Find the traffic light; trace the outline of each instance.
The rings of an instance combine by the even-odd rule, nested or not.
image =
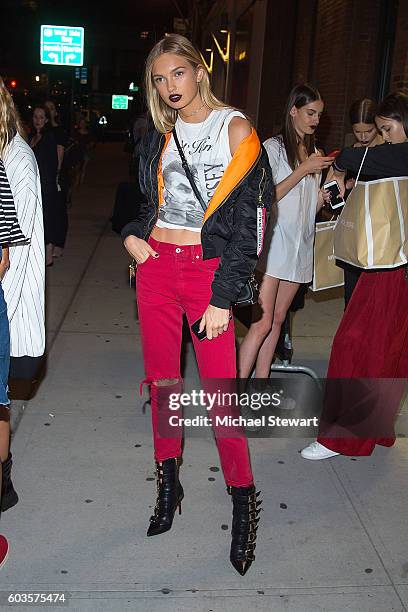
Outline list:
[[[8,77],[4,77],[4,82],[7,88],[11,91],[13,91],[17,89],[18,84],[17,79]]]

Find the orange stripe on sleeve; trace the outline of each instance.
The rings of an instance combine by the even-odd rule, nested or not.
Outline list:
[[[204,216],[204,222],[211,216],[218,207],[228,196],[238,183],[243,179],[257,159],[260,153],[261,145],[256,131],[252,128],[252,133],[242,140],[237,149],[231,161],[225,171],[210,201]]]
[[[162,158],[171,138],[172,134],[173,133],[169,132],[165,134],[165,142],[160,158],[158,166],[157,174],[158,182],[158,206],[160,207],[164,202],[164,181],[162,171]]]

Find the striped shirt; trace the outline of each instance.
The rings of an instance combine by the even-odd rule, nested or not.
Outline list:
[[[26,239],[22,232],[18,222],[12,193],[6,173],[3,161],[0,158],[0,245],[4,245],[14,243],[26,242]]]
[[[9,248],[10,266],[4,277],[2,284],[7,305],[10,325],[11,355],[15,357],[27,356],[38,357],[45,353],[45,252],[40,178],[34,152],[20,135],[17,133],[6,149],[3,161],[14,200],[18,221],[25,236],[30,240],[29,244],[17,244]]]

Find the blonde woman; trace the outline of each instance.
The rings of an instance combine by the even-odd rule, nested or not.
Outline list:
[[[190,326],[198,320],[199,332],[206,333],[202,342],[192,333],[193,342],[201,378],[235,379],[236,363],[234,328],[230,315],[231,307],[255,267],[259,248],[257,201],[271,205],[273,188],[267,157],[254,130],[243,114],[219,101],[210,90],[209,77],[198,53],[186,38],[172,34],[156,44],[147,58],[145,76],[147,104],[155,128],[144,136],[140,158],[140,183],[148,199],[137,219],[123,228],[122,235],[126,249],[137,261],[137,296],[146,379],[151,388],[151,404],[158,493],[154,515],[151,520],[147,536],[159,535],[171,528],[176,508],[180,506],[184,493],[178,477],[178,468],[182,453],[182,428],[165,427],[170,394],[181,392],[180,354],[182,333],[182,318],[185,313]],[[222,469],[233,504],[232,540],[230,560],[237,571],[244,576],[254,558],[258,505],[246,438],[242,435],[234,438],[222,437],[215,432]],[[192,175],[190,181],[176,144],[174,129]]]
[[[10,332],[10,344],[7,357],[25,357],[38,358],[44,354],[45,346],[44,305],[45,277],[45,264],[44,239],[40,179],[37,166],[33,152],[23,137],[23,128],[12,98],[0,76],[0,159],[4,167],[7,182],[10,187],[18,222],[26,239],[22,244],[10,244],[9,253],[9,265],[2,282],[7,309]],[[9,450],[9,415],[4,410],[0,414],[0,457],[3,463],[2,499],[1,507],[3,511],[14,506],[18,499],[10,479],[12,460]]]

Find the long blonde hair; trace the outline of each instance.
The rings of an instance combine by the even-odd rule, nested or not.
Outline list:
[[[0,159],[3,158],[6,148],[18,131],[25,138],[25,134],[20,117],[16,108],[12,97],[5,85],[3,80],[0,75]]]
[[[173,128],[177,118],[177,111],[168,106],[161,98],[154,84],[152,76],[153,65],[156,59],[164,53],[172,53],[180,56],[187,60],[196,71],[199,67],[203,69],[203,76],[201,80],[198,84],[199,92],[202,100],[209,109],[218,109],[227,108],[228,106],[216,98],[211,90],[209,76],[208,72],[204,66],[199,53],[188,39],[183,36],[176,34],[170,34],[158,42],[152,49],[147,57],[145,69],[145,92],[147,101],[147,105],[155,126],[159,132],[164,133],[171,131]]]

